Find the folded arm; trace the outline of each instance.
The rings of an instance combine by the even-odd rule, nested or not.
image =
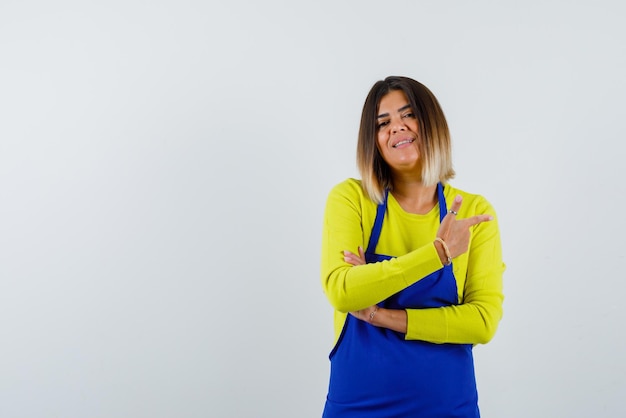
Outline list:
[[[502,261],[500,240],[497,222],[491,222],[475,226],[469,245],[468,251],[455,260],[461,267],[455,270],[455,274],[465,274],[464,280],[458,282],[465,283],[461,304],[437,308],[396,310],[371,306],[351,313],[352,315],[373,325],[390,329],[405,334],[408,340],[422,340],[437,343],[466,343],[470,344],[487,343],[494,335],[502,315],[502,275],[504,268]],[[346,251],[345,261],[356,266],[365,263],[362,252],[359,256]],[[485,210],[495,215],[488,203]],[[440,257],[442,251],[438,248]]]

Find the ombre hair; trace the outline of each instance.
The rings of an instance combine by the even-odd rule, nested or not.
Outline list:
[[[397,90],[404,92],[418,123],[419,129],[418,149],[422,163],[421,179],[423,184],[429,186],[434,185],[440,182],[445,183],[455,175],[452,165],[450,136],[448,126],[443,112],[436,98],[428,88],[417,81],[406,77],[391,76],[375,83],[366,98],[361,117],[357,148],[357,163],[362,179],[362,185],[369,198],[378,203],[383,202],[385,189],[393,190],[393,182],[391,170],[383,158],[378,147],[377,134],[378,136],[377,119],[381,99],[390,92]]]

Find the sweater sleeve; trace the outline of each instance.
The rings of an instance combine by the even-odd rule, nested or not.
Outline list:
[[[475,213],[487,213],[494,216],[494,220],[482,223],[474,227],[468,252],[453,261],[466,268],[455,269],[455,275],[465,272],[465,281],[456,281],[465,283],[461,304],[438,308],[424,309],[407,309],[407,330],[406,339],[427,341],[435,343],[461,343],[470,344],[487,343],[494,335],[502,315],[502,277],[505,267],[502,259],[499,229],[493,208],[483,199]]]
[[[345,262],[343,251],[348,250],[357,254],[359,246],[365,248],[365,239],[369,238],[364,232],[363,220],[370,218],[364,215],[364,205],[371,205],[367,209],[374,213],[376,205],[364,196],[357,182],[344,182],[334,188],[329,195],[326,206],[323,229],[321,277],[323,289],[332,306],[339,312],[348,312],[363,309],[378,303],[442,267],[442,265],[434,245],[425,245],[405,255],[385,261],[358,266],[353,266]],[[368,236],[371,225],[365,225]]]

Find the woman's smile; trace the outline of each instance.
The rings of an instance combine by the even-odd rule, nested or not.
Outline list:
[[[415,141],[414,140],[413,138],[409,138],[405,139],[402,139],[398,142],[391,146],[394,148],[402,148],[407,145],[411,144]]]

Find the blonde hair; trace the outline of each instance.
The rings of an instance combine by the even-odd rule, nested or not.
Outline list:
[[[361,117],[357,148],[357,165],[362,178],[362,186],[367,195],[374,201],[378,203],[383,202],[385,189],[393,190],[393,180],[391,170],[381,155],[377,145],[377,118],[379,105],[382,98],[391,91],[398,90],[403,91],[406,96],[418,122],[420,139],[418,143],[420,155],[422,159],[422,182],[426,185],[434,185],[440,182],[444,183],[456,175],[452,166],[452,154],[449,130],[444,114],[436,98],[426,86],[412,79],[405,77],[391,76],[377,82],[372,87],[365,101]]]

